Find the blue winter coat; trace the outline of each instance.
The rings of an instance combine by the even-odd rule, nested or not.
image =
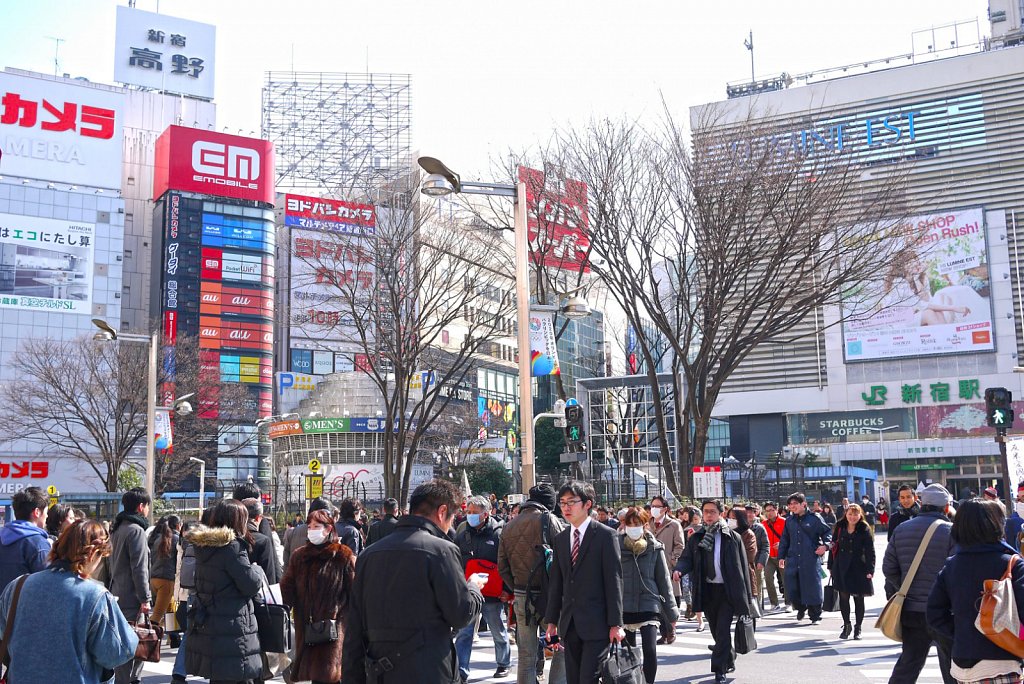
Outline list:
[[[67,570],[53,568],[29,576],[23,586],[11,635],[10,651],[13,655],[8,679],[12,682],[40,682],[68,684],[95,684],[102,681],[102,669],[110,670],[130,660],[134,654],[139,640],[120,610],[113,595],[99,583],[84,579]],[[4,627],[13,597],[15,586],[11,584],[0,598],[0,631]]]
[[[1004,531],[1005,538],[1008,544],[1014,548],[1019,554],[1020,550],[1020,545],[1018,541],[1018,536],[1024,525],[1024,519],[1015,510],[1006,520]]]
[[[39,572],[46,567],[51,544],[46,531],[25,520],[15,520],[0,528],[0,591],[22,574]]]
[[[823,591],[820,573],[823,557],[816,554],[816,549],[822,545],[829,546],[832,539],[831,530],[821,517],[811,511],[801,516],[791,515],[787,517],[778,552],[778,559],[786,561],[784,572],[787,599],[795,606],[821,606],[823,602]]]

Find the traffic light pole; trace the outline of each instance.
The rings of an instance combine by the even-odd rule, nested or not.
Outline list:
[[[1016,483],[1012,482],[1012,477],[1009,466],[1006,442],[1007,438],[1006,436],[1007,428],[997,428],[997,433],[996,440],[999,445],[1003,475],[1004,487],[1004,501],[1007,505],[1014,500],[1016,492]]]

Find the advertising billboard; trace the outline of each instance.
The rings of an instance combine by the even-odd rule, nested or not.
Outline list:
[[[875,281],[844,295],[843,306],[846,319],[842,325],[845,359],[850,362],[995,350],[990,268],[983,209],[971,208],[914,217],[896,231],[921,237],[915,256],[895,263]]]
[[[525,167],[518,167],[519,181],[526,184],[528,234],[532,260],[539,261],[545,266],[574,271],[590,272],[587,257],[590,247],[588,230],[587,185],[580,181],[562,178],[553,170],[542,171]]]
[[[91,314],[95,235],[95,225],[90,223],[6,214],[0,214],[0,308]]]
[[[885,431],[885,439],[911,439],[917,437],[917,427],[913,409],[880,409],[862,411],[792,414],[787,415],[789,437],[792,444],[822,444],[877,440],[880,429]]]
[[[156,142],[153,199],[159,198],[169,190],[179,190],[273,204],[275,196],[273,144],[269,141],[171,125]]]
[[[288,194],[285,198],[285,209],[284,218],[286,226],[355,235],[373,235],[376,231],[376,210],[373,205],[326,198],[317,198]]]
[[[915,408],[917,419],[919,438],[944,438],[981,437],[991,435],[993,430],[988,427],[984,403],[979,402],[970,404],[923,406]],[[1013,409],[1016,416],[1024,416],[1024,401],[1013,403]],[[1016,427],[1009,429],[1010,433],[1019,434],[1024,433],[1024,424],[1018,422]]]
[[[118,5],[116,15],[114,81],[122,83],[210,100],[214,98],[215,70],[215,26],[198,22]]]
[[[0,72],[0,148],[3,152],[3,174],[92,187],[119,189],[121,185],[123,142],[124,94],[54,79]]]

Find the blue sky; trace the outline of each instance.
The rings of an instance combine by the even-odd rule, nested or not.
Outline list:
[[[138,0],[138,8],[216,24],[218,126],[259,131],[261,85],[265,71],[292,68],[310,71],[366,71],[389,71],[413,74],[413,145],[423,153],[443,158],[467,178],[486,173],[489,157],[545,140],[553,128],[605,116],[658,117],[663,97],[677,116],[683,117],[687,106],[724,98],[724,83],[750,77],[750,55],[742,43],[753,28],[757,76],[800,73],[910,52],[912,32],[956,21],[979,19],[980,32],[987,35],[986,2],[979,0],[863,0],[857,3],[799,0],[715,2],[693,1],[521,0],[515,3],[453,1],[438,3],[386,0],[290,0],[161,0]],[[59,71],[105,83],[112,79],[115,6],[115,0],[0,0],[0,65],[54,73],[54,37],[62,38]],[[975,42],[973,24],[967,34],[962,43]]]

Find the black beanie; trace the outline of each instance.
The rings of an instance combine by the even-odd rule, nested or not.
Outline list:
[[[551,485],[546,483],[542,483],[532,487],[529,491],[528,496],[529,500],[544,505],[549,511],[553,511],[556,505],[557,493]]]

